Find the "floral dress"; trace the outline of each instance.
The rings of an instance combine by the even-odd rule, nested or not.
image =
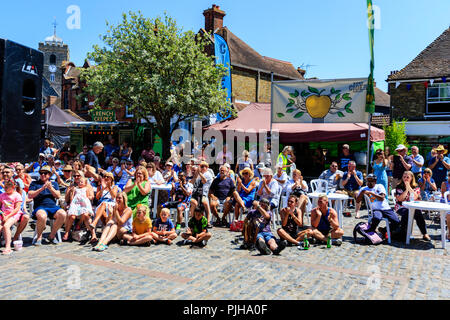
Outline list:
[[[81,188],[76,187],[75,189],[75,193],[69,208],[68,215],[71,216],[79,216],[86,213],[93,215],[93,211],[92,207],[91,202],[87,196],[87,187]]]

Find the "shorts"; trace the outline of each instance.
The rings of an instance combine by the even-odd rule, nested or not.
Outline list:
[[[282,226],[282,230],[284,230],[291,238],[295,239],[297,236],[298,232],[296,230],[292,231],[294,230],[288,230],[283,227]]]
[[[330,233],[332,229],[324,230],[322,230],[318,229],[319,233],[320,232],[325,236],[326,236]]]
[[[276,239],[274,235],[270,232],[260,232],[261,233],[258,233],[256,238],[257,242],[261,237],[266,243],[272,239]]]
[[[360,191],[358,190],[342,190],[342,192],[350,197],[357,199],[356,198],[356,193]]]
[[[44,210],[46,213],[48,218],[50,219],[54,219],[54,216],[58,210],[61,210],[61,208],[57,206],[53,206],[55,207],[39,207],[35,209],[34,210],[32,213],[32,219],[37,219],[36,215],[37,211],[42,210]]]

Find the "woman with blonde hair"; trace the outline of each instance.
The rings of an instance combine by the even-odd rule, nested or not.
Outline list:
[[[92,250],[101,252],[104,251],[108,248],[108,244],[115,238],[121,239],[124,234],[132,232],[132,210],[128,206],[128,201],[127,196],[125,192],[119,192],[116,198],[116,206],[114,207],[113,214],[109,217],[100,239],[97,245]]]
[[[151,184],[148,178],[148,174],[147,169],[141,166],[138,166],[134,174],[134,180],[130,179],[125,186],[123,190],[127,194],[129,207],[133,210],[137,207],[137,204],[143,204],[148,205],[148,200],[151,189]]]
[[[244,150],[242,154],[242,157],[238,159],[236,164],[235,171],[235,172],[239,172],[246,168],[250,168],[252,171],[254,170],[253,163],[252,159],[250,158],[249,153],[247,150]]]
[[[284,186],[284,190],[288,199],[290,195],[295,195],[298,199],[297,203],[297,207],[301,210],[302,214],[302,222],[303,220],[303,215],[306,211],[306,207],[308,203],[308,195],[307,197],[308,190],[308,186],[306,182],[303,178],[301,171],[296,168],[293,172],[292,180],[291,178]]]
[[[401,227],[401,236],[405,236],[407,231],[408,222],[409,216],[409,209],[403,206],[403,202],[415,201],[421,199],[420,190],[415,180],[414,174],[410,171],[405,171],[400,182],[395,189],[395,193],[396,201],[395,210],[397,214],[401,216],[400,229]],[[426,224],[421,210],[415,210],[414,214],[414,218],[416,222],[419,229],[423,235],[423,240],[431,241],[430,237],[427,233]]]
[[[257,181],[254,177],[254,173],[251,169],[247,167],[242,170],[239,175],[243,178],[241,179],[238,175],[237,180],[237,190],[242,200],[245,205],[244,211],[252,206],[253,201],[254,201],[257,188]],[[239,211],[242,206],[235,200],[232,201],[235,203],[235,219],[237,220],[239,217]]]

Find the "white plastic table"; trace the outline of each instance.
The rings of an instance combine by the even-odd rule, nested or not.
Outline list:
[[[159,190],[164,190],[169,191],[172,189],[172,185],[170,184],[162,184],[160,185],[151,183],[151,189],[156,191],[155,192],[153,201],[153,205],[152,218],[156,220],[157,214],[158,196]]]
[[[340,227],[341,229],[343,226],[343,201],[350,199],[348,195],[337,193],[329,193],[325,195],[327,195],[329,202],[329,206],[334,208],[338,214],[338,218]],[[314,193],[308,193],[308,197],[309,197],[314,201],[311,201],[315,204],[318,202],[314,200],[320,196],[321,195],[325,193],[312,192]],[[332,206],[332,202],[334,199],[334,207]]]
[[[412,202],[403,202],[403,206],[409,209],[408,216],[408,227],[407,231],[406,244],[409,244],[412,231],[414,216],[414,212],[416,209],[421,210],[432,211],[436,211],[440,212],[441,236],[442,248],[445,249],[446,237],[445,227],[446,215],[447,212],[450,212],[450,205],[443,203],[434,202],[418,201]]]

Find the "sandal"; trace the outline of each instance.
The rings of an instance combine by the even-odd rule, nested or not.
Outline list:
[[[62,239],[63,242],[64,240],[64,242],[69,240],[69,234],[65,234]]]
[[[102,244],[100,243],[99,243],[91,249],[94,251],[99,251],[100,248]]]
[[[9,255],[13,252],[12,251],[11,249],[5,249],[4,251],[3,249],[2,255]]]
[[[104,244],[101,244],[98,250],[96,251],[101,252],[102,252],[106,250],[107,248],[108,250],[108,246]]]

